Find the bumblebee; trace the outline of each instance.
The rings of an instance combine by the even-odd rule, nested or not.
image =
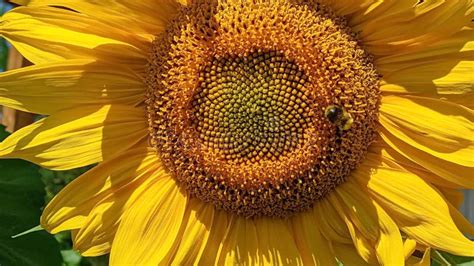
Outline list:
[[[343,107],[335,105],[329,105],[325,110],[325,116],[330,122],[334,124],[338,127],[340,131],[346,131],[350,129],[354,121],[350,113],[347,112]]]

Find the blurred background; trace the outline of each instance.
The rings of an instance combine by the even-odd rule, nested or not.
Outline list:
[[[107,256],[88,258],[82,257],[72,249],[71,236],[69,232],[60,233],[53,236],[40,230],[14,238],[10,238],[38,225],[41,212],[45,205],[66,185],[92,166],[66,171],[51,171],[21,160],[0,160],[0,265],[39,265],[96,266],[109,265]],[[0,140],[4,139],[9,134],[41,118],[37,115],[23,112],[0,106]],[[0,38],[0,72],[29,65],[27,61],[13,48],[4,40]],[[462,211],[470,221],[474,224],[474,191],[465,191],[465,201],[462,207]],[[434,265],[442,265],[448,263],[452,265],[474,265],[471,259],[463,261],[446,254],[439,253],[444,257],[433,260]],[[7,12],[13,5],[4,0],[0,4],[0,14]]]

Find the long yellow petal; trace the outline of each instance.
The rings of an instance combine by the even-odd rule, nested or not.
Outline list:
[[[214,207],[212,204],[206,203],[198,199],[193,198],[188,202],[186,218],[187,222],[175,255],[172,262],[173,265],[192,265],[196,263],[201,253],[208,241],[210,233],[215,228],[212,228],[212,224],[214,216]]]
[[[384,265],[402,265],[404,260],[404,256],[402,239],[398,227],[382,208],[375,202],[369,198],[367,191],[363,188],[359,187],[354,181],[349,180],[344,184],[338,187],[335,191],[340,198],[340,203],[345,214],[357,228],[368,242],[373,243],[378,261]]]
[[[197,265],[216,265],[218,262],[221,254],[224,247],[225,242],[225,238],[227,234],[230,229],[231,221],[231,215],[225,211],[216,210],[214,213],[212,224],[209,237],[206,245],[202,247],[196,259]]]
[[[264,259],[268,261],[271,265],[279,264],[288,265],[298,265],[302,264],[302,260],[296,245],[295,240],[291,232],[291,228],[285,220],[279,219],[269,219],[263,218],[261,219],[256,219],[255,224],[257,231],[259,244],[258,244]]]
[[[125,67],[114,65],[99,61],[86,59],[73,59],[64,61],[26,67],[6,72],[0,74],[0,104],[16,109],[39,114],[51,114],[60,110],[87,105],[121,104],[134,106],[144,99],[144,86],[141,78]]]
[[[321,266],[330,265],[338,265],[330,244],[329,240],[324,237],[321,231],[322,228],[320,227],[313,211],[314,210],[309,210],[309,211],[297,214],[291,219],[294,236],[303,261],[303,265],[317,265]]]
[[[353,240],[353,245],[357,251],[359,255],[365,262],[369,264],[374,265],[378,263],[377,260],[374,243],[369,241],[356,227],[354,224],[352,224],[350,220],[346,218],[345,220],[349,231]]]
[[[448,94],[440,95],[439,98],[440,99],[456,103],[472,110],[474,110],[474,90],[472,90],[461,94]]]
[[[474,112],[468,109],[458,105],[444,101],[428,98],[407,96],[403,97],[393,96],[387,96],[382,98],[380,109],[381,114],[380,119],[381,124],[392,134],[402,141],[413,147],[433,156],[449,162],[468,167],[474,170],[474,142],[471,135],[474,131]]]
[[[35,7],[46,6],[58,6],[63,7],[77,11],[104,23],[108,24],[114,28],[124,30],[144,37],[150,41],[153,40],[154,36],[165,30],[166,24],[175,13],[176,15],[178,5],[176,1],[172,0],[143,0],[137,1],[115,0],[103,0],[99,2],[91,0],[25,0],[18,4]]]
[[[427,45],[415,51],[408,50],[390,54],[376,58],[375,60],[378,70],[382,69],[386,74],[402,69],[408,66],[414,66],[425,65],[425,62],[420,62],[419,59],[432,60],[431,63],[443,58],[446,60],[452,59],[447,56],[454,57],[459,61],[470,61],[470,56],[474,49],[474,42],[471,37],[473,33],[474,28],[470,27],[464,27],[459,31],[448,37]]]
[[[236,216],[232,218],[232,223],[228,230],[229,230],[225,238],[225,243],[221,255],[221,257],[218,264],[225,265],[258,265],[264,263],[260,259],[262,258],[262,254],[258,254],[259,250],[260,252],[257,231],[257,230],[253,220],[249,220]]]
[[[474,98],[472,94],[473,88],[474,78],[472,74],[474,71],[474,41],[471,40],[474,33],[474,29],[467,28],[446,39],[418,50],[407,52],[394,53],[389,56],[376,59],[377,69],[383,76],[383,80],[381,84],[381,91],[385,93],[398,93],[419,94],[434,97],[452,97],[457,94],[462,94],[472,101]]]
[[[405,157],[416,163],[435,174],[431,177],[426,174],[422,177],[431,182],[436,182],[437,185],[444,185],[448,187],[454,187],[450,184],[457,184],[456,188],[466,188],[470,189],[474,188],[474,182],[471,177],[472,169],[469,167],[462,166],[439,158],[416,148],[399,139],[383,127],[380,132],[382,139],[394,150],[401,154]],[[445,185],[439,180],[439,178],[445,179],[447,181]]]
[[[173,178],[162,178],[151,184],[148,188],[133,205],[128,208],[123,217],[113,242],[110,258],[111,265],[149,265],[168,264],[168,259],[175,246],[176,237],[178,236],[183,221],[187,204],[187,197]]]
[[[400,0],[396,1],[378,1],[365,9],[361,10],[352,16],[351,23],[355,31],[360,32],[359,35],[365,45],[371,53],[378,56],[391,54],[404,50],[422,48],[437,41],[445,39],[452,35],[471,23],[473,9],[471,1],[447,1],[441,0],[425,1],[421,2],[417,0]],[[413,27],[413,25],[423,25],[423,27]]]
[[[426,182],[415,174],[396,169],[374,165],[370,162],[365,162],[353,172],[353,176],[360,185],[368,188],[369,192],[405,233],[420,244],[449,252],[453,254],[464,256],[474,256],[474,242],[469,241],[458,229],[453,221],[450,214],[449,205],[439,192]]]
[[[318,221],[318,223],[321,227],[321,232],[329,241],[347,244],[352,244],[352,240],[351,235],[345,223],[341,218],[337,211],[328,199],[324,198],[314,203],[314,215]]]
[[[118,224],[116,223],[107,226],[105,230],[101,228],[97,230],[98,226],[103,226],[104,216],[96,213],[84,223],[84,227],[87,232],[86,234],[81,234],[80,239],[77,238],[77,234],[80,230],[73,230],[76,232],[73,238],[72,236],[73,245],[73,249],[79,252],[82,256],[87,257],[92,257],[101,256],[110,253],[111,248],[113,240]],[[113,219],[113,222],[117,222],[116,218],[120,216],[118,214],[115,216],[107,215],[107,219],[104,221],[112,221],[109,219]],[[111,204],[108,206],[101,205],[105,208],[100,212],[107,212],[107,210],[114,211],[111,207],[115,206]],[[121,201],[119,204],[123,204]]]
[[[459,209],[461,206],[464,200],[464,195],[463,190],[457,189],[453,189],[442,187],[437,187],[437,188],[443,195],[454,207]]]
[[[442,187],[437,187],[438,191],[443,195],[448,202],[450,213],[453,220],[460,231],[473,237],[474,237],[474,225],[468,221],[460,211],[459,209],[464,201],[464,194],[462,190],[454,189],[450,189]]]
[[[0,20],[0,35],[7,39],[27,59],[35,64],[46,63],[71,59],[87,58],[92,59],[99,58],[111,63],[123,65],[142,72],[146,64],[146,58],[150,46],[148,42],[138,40],[132,35],[114,28],[84,15],[70,10],[50,7],[18,7],[4,14]]]
[[[110,105],[103,106],[84,106],[80,108],[61,111],[17,131],[11,135],[0,144],[0,158],[19,158],[30,161],[48,168],[58,170],[65,170],[84,166],[99,162],[116,154],[124,151],[131,147],[147,136],[147,127],[143,110],[124,106]]]
[[[367,239],[367,236],[362,233],[347,214],[345,209],[344,204],[339,197],[338,197],[333,193],[327,196],[328,199],[331,203],[334,208],[345,222],[351,237],[354,246],[357,252],[362,259],[366,262],[370,264],[376,264],[377,260],[375,252],[375,246],[374,242]]]
[[[361,266],[370,265],[365,261],[364,261],[355,248],[352,244],[347,244],[333,243],[333,249],[335,253],[338,260],[344,265],[349,265],[347,266],[354,265]]]
[[[404,255],[403,244],[400,232],[398,227],[391,217],[376,203],[374,202],[375,209],[378,215],[380,231],[380,234],[376,248],[377,258],[380,263],[384,265],[401,265],[404,260]]]
[[[145,146],[133,148],[99,164],[73,181],[56,195],[43,212],[41,219],[42,226],[50,232],[55,233],[66,230],[76,229],[82,227],[87,217],[96,205],[100,202],[114,197],[114,193],[120,192],[122,196],[126,192],[132,192],[127,188],[135,187],[142,182],[143,176],[151,171],[155,171],[160,164],[157,158],[155,151],[149,150]]]
[[[417,244],[415,240],[408,238],[407,237],[404,241],[403,245],[404,253],[405,260],[408,260],[416,249]]]
[[[474,224],[473,224],[462,214],[460,210],[448,201],[447,202],[451,217],[459,230],[465,234],[469,235],[474,238]]]
[[[246,264],[251,265],[255,264],[274,265],[301,265],[302,261],[296,244],[289,225],[286,220],[267,218],[247,219],[240,217],[234,216],[232,223],[229,227],[220,256],[219,264],[225,265]]]
[[[80,251],[83,256],[97,256],[110,253],[112,243],[119,225],[123,218],[124,212],[134,204],[136,204],[146,189],[156,180],[162,178],[170,178],[169,174],[162,168],[160,168],[160,164],[156,159],[153,164],[140,172],[136,173],[132,180],[103,198],[95,205],[85,220],[77,234],[74,243],[74,249]],[[156,157],[156,154],[153,154],[152,156]],[[119,176],[117,173],[117,180]]]
[[[416,174],[424,180],[439,187],[451,189],[456,189],[465,188],[462,184],[469,185],[469,179],[466,179],[462,182],[459,181],[459,174],[453,172],[445,171],[440,168],[444,173],[443,178],[406,157],[388,144],[381,138],[369,147],[365,160],[376,165],[397,169],[410,172]],[[421,152],[418,150],[411,150],[409,155],[416,155],[420,156]],[[405,147],[407,146],[398,140],[397,147]],[[424,158],[422,156],[415,158]],[[386,133],[382,132],[382,136]],[[442,161],[438,162],[442,164]],[[437,165],[433,164],[431,165],[435,166]]]

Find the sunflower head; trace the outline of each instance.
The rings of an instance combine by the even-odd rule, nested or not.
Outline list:
[[[154,40],[147,77],[150,136],[162,159],[192,195],[226,210],[248,217],[257,216],[284,216],[310,208],[315,200],[325,195],[344,180],[360,161],[374,137],[379,101],[379,77],[369,55],[358,43],[357,37],[347,25],[346,21],[319,3],[294,5],[285,1],[255,3],[245,2],[195,3],[181,10],[168,30]],[[327,117],[326,111],[331,105],[351,118]]]
[[[51,232],[72,230],[75,247],[88,257],[111,252],[111,264],[241,265],[265,264],[350,265],[397,265],[428,261],[431,248],[473,257],[474,245],[462,233],[474,235],[474,227],[456,210],[462,200],[459,188],[474,188],[472,173],[474,166],[472,80],[472,1],[300,0],[205,0],[177,2],[173,0],[114,1],[32,0],[4,15],[0,21],[0,33],[35,65],[0,74],[0,103],[18,109],[45,114],[45,118],[11,135],[0,144],[0,158],[22,158],[60,171],[90,164],[99,164],[69,185],[46,207],[40,223]]]

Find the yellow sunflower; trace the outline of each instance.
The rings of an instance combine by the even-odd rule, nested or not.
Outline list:
[[[0,104],[47,116],[13,134],[0,144],[0,158],[23,158],[50,169],[63,170],[99,163],[93,169],[76,179],[55,197],[42,214],[41,225],[52,233],[71,229],[75,248],[87,257],[110,253],[112,265],[203,264],[292,264],[343,265],[429,263],[430,248],[465,256],[474,256],[474,244],[464,234],[474,235],[474,228],[457,210],[462,200],[460,189],[474,189],[473,98],[474,71],[473,8],[472,0],[313,0],[202,0],[190,1],[156,0],[31,0],[5,14],[0,21],[0,34],[35,65],[0,74]]]

